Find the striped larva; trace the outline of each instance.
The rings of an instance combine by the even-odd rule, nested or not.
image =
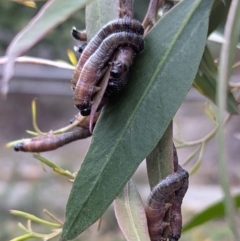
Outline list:
[[[181,167],[178,163],[178,158],[176,149],[173,144],[173,162],[174,172],[158,183],[153,189],[149,196],[148,201],[148,205],[146,209],[146,213],[147,217],[149,233],[152,241],[166,240],[162,236],[167,226],[170,231],[168,237],[170,241],[178,241],[181,235],[182,223],[181,207],[182,201],[188,188],[188,180],[189,176],[188,172]],[[166,217],[166,213],[169,209],[170,217],[169,222],[163,221]]]
[[[88,137],[92,135],[90,134],[89,129],[79,128],[69,132],[68,132],[61,134],[55,135],[52,133],[50,133],[46,135],[35,137],[31,139],[27,139],[22,141],[22,142],[15,145],[14,147],[15,151],[32,152],[43,152],[47,151],[54,150],[62,146],[72,142],[79,139],[83,139]]]
[[[120,46],[116,51],[114,55],[113,61],[111,63],[110,75],[106,89],[104,89],[104,93],[102,97],[102,99],[98,106],[97,111],[100,111],[107,101],[112,95],[117,93],[123,89],[126,86],[127,82],[128,75],[128,71],[133,62],[133,60],[135,56],[135,52],[132,47],[125,46],[125,47]],[[85,115],[89,115],[91,112],[91,106],[87,107],[89,108],[85,108],[84,112]]]
[[[146,213],[148,222],[149,233],[152,241],[157,241],[161,240],[161,236],[164,230],[168,226],[170,226],[170,234],[169,236],[171,241],[176,241],[180,239],[182,226],[181,206],[183,198],[187,190],[188,186],[188,172],[184,170],[181,166],[178,166],[178,170],[168,176],[153,188],[148,200],[148,205],[146,209]],[[168,223],[164,222],[164,219],[166,212],[170,207],[170,222]],[[168,199],[170,195],[174,195],[173,199],[172,204],[168,203],[167,199]]]
[[[88,59],[97,49],[105,38],[114,33],[125,31],[126,32],[132,32],[138,34],[142,36],[144,32],[142,25],[139,21],[133,19],[127,18],[125,19],[117,19],[110,22],[105,25],[95,36],[89,43],[85,49],[84,50],[79,60],[75,70],[74,73],[72,81],[73,88],[74,88],[79,78],[79,76],[85,63]],[[77,35],[78,37],[78,34],[74,33],[75,37]],[[78,30],[74,29],[73,29],[74,32]]]
[[[103,69],[115,50],[122,45],[131,46],[134,50],[137,53],[143,50],[144,46],[144,42],[141,36],[137,34],[133,33],[125,32],[121,32],[112,34],[106,38],[95,52],[95,53],[91,55],[84,65],[75,89],[74,100],[76,107],[80,110],[82,115],[85,115],[84,110],[90,106],[91,106],[91,98],[93,94],[97,92],[99,88],[95,86],[104,73]]]
[[[178,169],[182,169],[179,171],[182,172],[182,177],[183,179],[182,186],[177,190],[175,192],[174,200],[171,207],[170,224],[170,233],[169,235],[170,241],[177,241],[179,240],[181,236],[182,226],[182,220],[181,207],[183,199],[187,191],[188,187],[188,176],[189,178],[188,172],[187,172],[179,166]]]

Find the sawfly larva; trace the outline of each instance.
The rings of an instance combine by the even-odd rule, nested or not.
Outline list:
[[[125,32],[116,33],[112,34],[106,38],[95,52],[95,53],[91,55],[84,65],[77,83],[75,88],[74,99],[75,105],[81,112],[84,116],[84,109],[91,107],[91,99],[92,95],[100,89],[96,85],[96,84],[105,72],[103,70],[109,60],[116,49],[120,46],[131,46],[134,50],[137,53],[143,50],[144,46],[144,42],[141,36],[137,34],[133,33]]]
[[[90,134],[89,129],[79,128],[69,132],[68,132],[61,134],[56,135],[51,133],[41,136],[35,137],[31,139],[27,139],[22,141],[22,142],[15,145],[14,146],[14,150],[16,151],[31,152],[43,152],[47,151],[54,150],[62,146],[72,142],[79,139],[83,139],[88,137],[92,135]]]
[[[180,165],[177,171],[169,175],[153,188],[148,200],[148,205],[146,209],[146,213],[148,222],[149,233],[152,241],[157,241],[161,240],[161,236],[164,230],[168,226],[170,226],[170,240],[175,241],[179,240],[181,233],[182,225],[181,206],[183,198],[187,190],[188,186],[188,172],[184,170]],[[164,222],[164,218],[166,213],[170,207],[170,222],[168,223]],[[174,195],[173,199],[172,204],[167,202],[170,195]]]
[[[146,214],[148,223],[148,227],[151,240],[152,241],[167,240],[162,236],[166,228],[169,227],[169,231],[168,235],[169,241],[178,241],[181,235],[182,225],[182,218],[181,209],[182,201],[188,188],[188,182],[189,176],[188,172],[181,167],[178,163],[178,157],[176,149],[173,144],[173,166],[174,172],[161,181],[154,187],[149,196],[148,201],[148,205],[146,209]],[[167,211],[169,211],[169,220],[165,221]]]
[[[122,32],[122,31],[126,32],[130,32],[138,34],[142,36],[144,32],[144,30],[142,24],[138,21],[133,19],[127,18],[123,19],[117,19],[110,22],[105,25],[95,36],[89,43],[85,49],[84,50],[79,60],[73,75],[72,84],[73,88],[74,88],[79,78],[79,76],[85,63],[88,59],[97,49],[100,45],[104,39],[113,33]]]

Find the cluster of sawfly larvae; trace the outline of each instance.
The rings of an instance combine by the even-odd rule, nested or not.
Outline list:
[[[104,94],[104,98],[107,99],[113,94],[121,90],[126,84],[128,71],[133,62],[133,57],[144,49],[144,43],[143,39],[144,29],[142,25],[139,21],[129,18],[125,18],[123,19],[117,19],[108,23],[98,32],[88,44],[83,47],[78,48],[78,52],[82,52],[73,75],[72,83],[72,87],[74,91],[74,100],[75,106],[79,109],[82,116],[86,116],[90,114],[91,110],[93,96],[101,89],[97,86],[99,82],[106,72],[106,71],[110,64],[110,75],[107,88]],[[82,41],[86,40],[85,32],[79,31],[75,28],[72,29],[72,36],[76,39]],[[114,57],[113,61],[109,60]]]
[[[143,36],[144,30],[142,24],[136,20],[128,18],[124,18],[111,21],[101,29],[89,43],[75,48],[81,55],[75,70],[72,81],[72,87],[74,91],[74,101],[81,114],[77,115],[72,122],[75,122],[79,117],[83,118],[77,129],[60,134],[55,134],[51,132],[18,143],[14,147],[15,151],[34,152],[41,152],[53,150],[76,140],[86,138],[92,134],[89,129],[90,117],[93,96],[101,88],[97,85],[101,79],[110,67],[108,83],[102,99],[102,103],[98,104],[100,109],[113,94],[118,92],[126,85],[128,73],[130,67],[136,54],[143,50],[144,46]],[[171,241],[178,241],[181,235],[182,224],[181,205],[185,194],[188,188],[188,173],[178,163],[177,153],[175,147],[173,147],[174,172],[161,181],[154,187],[149,196],[146,213],[150,237],[151,241],[164,241],[168,239]],[[87,41],[86,32],[72,28],[72,36],[76,39],[82,41]],[[93,124],[97,121],[100,111],[94,114]],[[164,231],[169,229],[169,234],[165,236]]]

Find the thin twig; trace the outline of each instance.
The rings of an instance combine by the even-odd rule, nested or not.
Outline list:
[[[131,0],[119,0],[119,18],[133,18],[133,2],[135,1]]]
[[[151,0],[149,4],[149,6],[145,17],[143,21],[143,24],[144,28],[148,30],[148,31],[155,25],[157,20],[156,19],[157,13],[160,6],[162,5],[163,1],[164,0]]]
[[[217,115],[218,123],[218,130],[217,134],[218,146],[219,172],[220,180],[225,196],[225,204],[226,214],[228,221],[230,227],[233,233],[236,240],[240,240],[240,235],[237,222],[235,215],[235,209],[233,200],[231,196],[229,182],[228,177],[226,171],[227,169],[226,160],[224,124],[224,111],[226,107],[227,99],[227,87],[235,54],[235,47],[237,44],[240,29],[239,18],[240,2],[237,0],[233,0],[230,7],[224,33],[225,40],[222,47],[219,65],[219,74],[217,90],[217,102],[219,107]]]

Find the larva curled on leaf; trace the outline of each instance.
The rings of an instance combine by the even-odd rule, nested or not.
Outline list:
[[[119,46],[131,46],[137,54],[144,49],[144,43],[143,39],[140,35],[133,33],[125,32],[121,32],[112,34],[106,38],[95,52],[95,53],[91,55],[84,65],[79,78],[75,89],[74,98],[75,105],[80,111],[83,116],[84,114],[84,109],[91,107],[91,99],[92,95],[98,91],[96,84],[105,72],[104,73],[104,68],[114,52]]]
[[[43,152],[47,151],[54,150],[62,146],[77,140],[79,139],[83,139],[88,137],[92,135],[91,134],[88,129],[83,128],[79,128],[69,132],[68,132],[61,134],[56,135],[51,133],[41,136],[35,137],[31,139],[24,140],[18,144],[14,145],[14,150],[16,151],[31,152]]]
[[[123,19],[117,19],[112,21],[108,23],[100,30],[99,31],[92,40],[91,40],[83,51],[75,69],[72,81],[73,90],[79,78],[79,76],[85,63],[88,59],[97,49],[105,38],[114,33],[125,31],[123,32],[130,32],[141,35],[142,36],[144,32],[144,29],[141,23],[134,19],[127,18]],[[79,35],[75,32],[76,31],[78,30],[74,29],[74,33],[75,37]]]
[[[128,75],[129,69],[133,62],[133,60],[135,56],[135,52],[132,47],[124,46],[125,47],[121,46],[115,51],[113,60],[111,62],[110,76],[108,82],[107,86],[101,101],[98,107],[97,111],[98,113],[107,102],[110,97],[119,92],[126,86],[128,78]],[[84,113],[85,115],[89,115],[91,112],[91,106],[88,107],[90,108],[85,108]]]

